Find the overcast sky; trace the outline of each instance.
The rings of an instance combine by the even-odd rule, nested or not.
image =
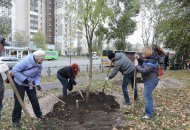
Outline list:
[[[129,36],[127,41],[131,43],[131,44],[135,44],[138,43],[143,44],[141,36],[142,32],[140,18],[140,16],[137,16],[135,19],[137,22],[136,32],[135,30],[133,34]]]

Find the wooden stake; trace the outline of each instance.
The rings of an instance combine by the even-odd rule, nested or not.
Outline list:
[[[21,98],[19,93],[14,83],[9,71],[4,72],[6,73],[8,80],[9,80],[14,92],[14,93],[16,96],[25,114],[33,130],[37,130],[36,129],[33,123],[27,110],[24,104],[24,103]]]

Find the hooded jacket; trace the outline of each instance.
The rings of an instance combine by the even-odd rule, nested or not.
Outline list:
[[[76,83],[72,68],[71,66],[67,66],[65,67],[60,69],[56,72],[58,73],[63,77],[64,77],[68,80],[69,78],[69,80],[72,85],[76,85],[78,83]]]
[[[12,69],[12,73],[14,77],[14,81],[18,84],[20,85],[24,85],[23,82],[26,78],[30,83],[35,83],[35,85],[40,85],[41,74],[42,68],[42,64],[37,63],[34,59],[34,58],[33,54],[32,54],[28,56],[15,65]]]
[[[155,54],[151,55],[153,56],[147,57],[147,59],[144,59],[143,65],[141,66],[137,66],[136,69],[137,67],[137,71],[138,71],[142,74],[142,78],[145,79],[154,78],[158,78],[158,65],[159,67],[158,60],[158,56]]]
[[[112,73],[107,77],[110,79],[112,79],[118,72],[119,71],[124,75],[131,73],[133,70],[134,72],[135,66],[134,64],[125,54],[121,53],[115,53],[114,63],[114,67]]]

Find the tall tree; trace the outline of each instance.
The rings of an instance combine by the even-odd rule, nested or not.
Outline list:
[[[182,63],[182,61],[185,65],[186,60],[190,58],[190,27],[189,23],[190,19],[190,12],[189,10],[190,6],[189,2],[188,2],[184,0],[175,0],[177,1],[172,1],[164,2],[160,5],[160,9],[162,12],[162,18],[159,23],[157,27],[157,32],[159,35],[157,36],[161,37],[163,44],[164,42],[165,47],[170,48],[176,51],[176,58],[181,60],[180,63]]]
[[[75,11],[77,13],[77,17],[78,21],[77,20],[78,26],[78,30],[79,28],[82,32],[83,30],[85,31],[85,35],[88,47],[88,51],[89,57],[92,57],[92,53],[93,45],[94,34],[96,30],[98,25],[105,21],[106,17],[112,14],[111,12],[112,12],[107,5],[108,5],[107,2],[109,0],[78,0],[77,2],[78,4],[78,8],[74,7],[75,10],[72,11]],[[88,103],[89,97],[89,93],[91,85],[92,79],[92,58],[89,58],[89,61],[90,65],[88,77],[89,77],[88,83],[86,91],[86,100]],[[75,3],[72,5],[76,5]]]
[[[19,47],[24,47],[28,46],[29,42],[29,35],[24,31],[19,31],[15,32],[14,36],[13,36],[16,43],[16,46]]]
[[[38,31],[33,37],[33,41],[37,48],[40,48],[45,50],[46,48],[47,50],[46,39],[46,38],[42,31]]]
[[[141,27],[142,33],[141,37],[142,37],[143,44],[144,46],[148,46],[154,44],[160,44],[155,40],[157,40],[156,38],[157,36],[156,31],[156,27],[158,23],[161,16],[160,15],[159,8],[158,10],[159,2],[156,0],[140,0],[141,9],[140,10]]]
[[[137,13],[138,15],[139,9],[139,4],[137,0],[129,0],[125,1],[121,0],[117,0],[116,2],[115,0],[115,4],[110,4],[112,9],[114,13],[114,15],[108,19],[108,27],[107,25],[103,28],[105,28],[103,31],[104,35],[104,39],[106,39],[108,44],[111,40],[112,41],[116,43],[120,43],[120,45],[116,45],[116,49],[118,47],[123,47],[119,49],[122,50],[124,50],[127,46],[127,41],[126,43],[127,36],[132,34],[134,32],[136,25],[136,23],[132,18],[136,16]],[[99,34],[102,38],[102,33],[100,33]],[[114,1],[109,1],[112,2]],[[121,45],[122,44],[124,45]]]

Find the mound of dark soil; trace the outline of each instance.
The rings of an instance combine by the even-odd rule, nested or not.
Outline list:
[[[83,130],[89,129],[92,130],[109,130],[113,129],[114,126],[115,128],[116,121],[119,116],[119,114],[116,109],[119,109],[119,105],[115,100],[113,96],[100,93],[96,94],[97,93],[90,93],[90,98],[88,103],[87,104],[84,100],[83,102],[82,99],[79,93],[75,92],[70,94],[69,94],[67,98],[59,98],[68,104],[65,106],[63,103],[59,102],[58,103],[54,105],[54,107],[53,111],[49,113],[45,116],[47,118],[46,119],[42,121],[43,130],[44,129],[54,129]],[[76,100],[78,100],[79,107],[77,109],[76,104]],[[83,95],[85,96],[84,92]]]

